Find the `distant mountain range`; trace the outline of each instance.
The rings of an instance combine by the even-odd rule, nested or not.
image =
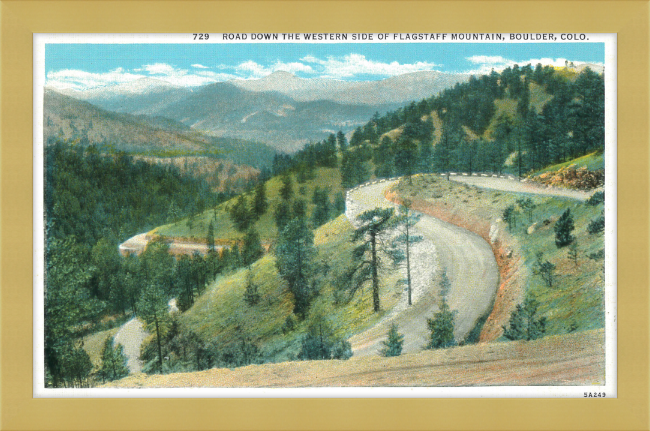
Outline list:
[[[202,155],[215,156],[230,160],[236,164],[243,164],[257,168],[269,165],[277,151],[263,143],[231,138],[226,139],[206,135],[192,129],[187,125],[166,117],[112,112],[83,101],[46,89],[44,96],[44,143],[60,140],[76,141],[82,145],[94,144],[100,148],[150,156],[167,157],[179,155]]]
[[[259,80],[236,80],[211,84],[192,89],[175,86],[161,80],[145,78],[122,84],[84,91],[66,90],[61,92],[68,96],[91,103],[105,110],[128,114],[166,117],[197,131],[217,137],[231,137],[264,142],[281,151],[291,152],[301,148],[306,142],[324,139],[328,134],[342,130],[346,133],[367,122],[376,111],[382,114],[412,101],[428,97],[467,79],[469,75],[434,72],[418,72],[393,77],[378,81],[350,82],[330,79],[303,79],[286,72],[276,72]]]

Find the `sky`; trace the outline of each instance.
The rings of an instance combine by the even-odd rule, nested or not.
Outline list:
[[[604,43],[323,43],[269,43],[151,44],[82,44],[47,44],[45,48],[45,63],[46,85],[54,88],[82,90],[125,83],[146,77],[160,79],[179,86],[191,87],[235,79],[257,79],[279,70],[292,73],[301,78],[327,78],[350,81],[378,80],[406,73],[429,70],[451,73],[489,73],[492,69],[499,71],[516,64],[537,63],[563,66],[566,60],[572,61],[577,65],[581,63],[605,64]]]

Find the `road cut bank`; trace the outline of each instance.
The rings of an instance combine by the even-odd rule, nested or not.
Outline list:
[[[438,202],[412,196],[408,196],[412,210],[417,211],[471,232],[479,236],[490,248],[498,269],[498,285],[493,300],[491,311],[487,317],[480,334],[479,342],[494,341],[503,334],[503,326],[507,326],[511,314],[519,303],[523,302],[524,292],[523,277],[525,270],[522,255],[517,244],[500,223],[478,217],[457,206],[450,206],[443,202]],[[404,200],[397,190],[396,186],[385,191],[386,199],[400,205]]]

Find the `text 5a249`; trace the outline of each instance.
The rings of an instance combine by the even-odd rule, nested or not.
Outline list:
[[[194,36],[193,40],[208,40],[210,36],[210,34],[205,33],[196,33],[192,35]]]
[[[584,397],[587,398],[604,398],[606,397],[606,393],[604,392],[584,392]]]

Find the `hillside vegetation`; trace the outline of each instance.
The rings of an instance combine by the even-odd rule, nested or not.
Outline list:
[[[517,304],[523,303],[525,298],[535,299],[539,304],[537,315],[546,319],[546,334],[560,334],[604,327],[604,236],[602,228],[595,228],[595,221],[601,220],[604,204],[595,198],[586,202],[560,198],[510,193],[472,187],[435,176],[415,176],[411,184],[403,180],[395,191],[397,199],[411,199],[413,208],[476,232],[491,243],[501,270],[501,284],[494,308],[481,335],[481,339],[494,339],[500,336]],[[572,243],[558,247],[556,243],[556,226],[561,215],[569,210],[575,228],[570,232],[574,238]],[[509,217],[504,216],[508,208],[513,208]],[[571,253],[575,245],[575,258]],[[542,271],[542,265],[549,270]]]

